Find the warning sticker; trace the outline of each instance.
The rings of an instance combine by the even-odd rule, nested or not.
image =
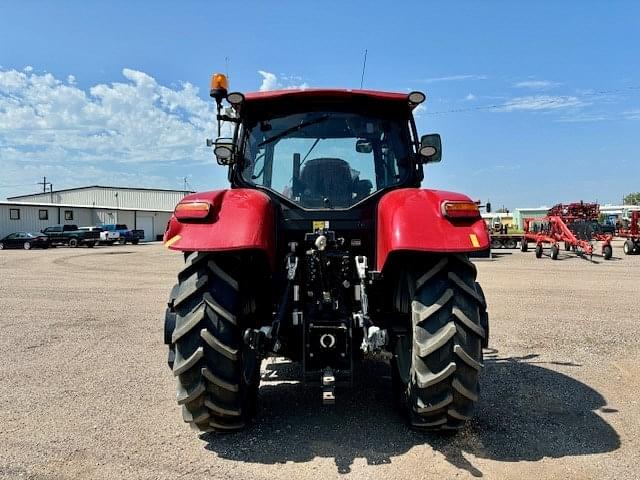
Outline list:
[[[322,221],[313,221],[313,230],[314,232],[318,230],[328,230],[329,228],[329,221],[324,221],[320,220]]]

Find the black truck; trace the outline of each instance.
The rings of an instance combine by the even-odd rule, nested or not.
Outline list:
[[[77,225],[56,225],[45,228],[40,232],[48,237],[51,245],[67,245],[70,247],[77,247],[81,245],[84,245],[90,248],[94,247],[100,240],[100,233],[97,231],[83,230],[79,230]]]

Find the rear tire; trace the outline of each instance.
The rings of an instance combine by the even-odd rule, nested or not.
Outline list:
[[[501,240],[496,238],[492,238],[491,241],[490,246],[491,244],[491,249],[499,249],[503,247],[502,241]]]
[[[393,365],[394,382],[412,428],[420,430],[458,430],[471,416],[479,395],[479,372],[482,367],[482,343],[487,334],[481,324],[481,312],[484,308],[484,299],[475,286],[476,268],[464,255],[439,257],[426,268],[408,275],[411,317],[411,329],[406,336],[399,337],[396,343]]]
[[[559,251],[560,249],[558,245],[557,244],[553,244],[551,248],[551,257],[553,260],[557,260],[559,255]]]
[[[541,244],[537,244],[535,248],[535,254],[536,258],[541,258],[543,253],[543,248]]]
[[[528,250],[528,244],[527,240],[523,240],[525,239],[521,240],[521,252],[527,252]]]
[[[627,255],[632,255],[634,251],[634,246],[635,246],[633,241],[629,239],[627,239],[624,244],[623,246],[623,250],[626,256]]]
[[[134,245],[138,245],[139,241],[139,239],[135,239],[130,242]]]
[[[71,238],[68,243],[68,246],[72,248],[77,248],[79,244],[77,239],[75,238]]]
[[[178,277],[177,290],[172,291],[175,314],[175,328],[171,337],[171,346],[174,350],[173,373],[177,378],[177,402],[182,406],[183,420],[202,432],[214,430],[226,432],[242,429],[254,414],[258,391],[260,366],[255,354],[243,343],[243,330],[253,325],[256,308],[255,299],[251,299],[246,294],[252,295],[251,288],[244,280],[248,271],[254,273],[238,254],[211,254],[194,252],[187,255],[184,268]]]
[[[603,248],[603,256],[605,260],[608,260],[612,258],[612,249],[611,245],[605,245]]]

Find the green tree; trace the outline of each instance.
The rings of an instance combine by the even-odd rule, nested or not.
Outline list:
[[[625,196],[624,199],[624,204],[629,205],[640,205],[640,192],[634,192],[636,193],[631,193]]]

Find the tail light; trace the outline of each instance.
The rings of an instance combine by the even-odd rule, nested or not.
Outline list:
[[[475,219],[480,218],[480,213],[478,205],[476,203],[469,201],[444,201],[441,206],[441,210],[444,217],[455,219]]]
[[[175,215],[178,220],[188,220],[203,219],[208,216],[211,208],[211,203],[204,201],[195,201],[191,202],[184,202],[177,205],[174,211]]]

